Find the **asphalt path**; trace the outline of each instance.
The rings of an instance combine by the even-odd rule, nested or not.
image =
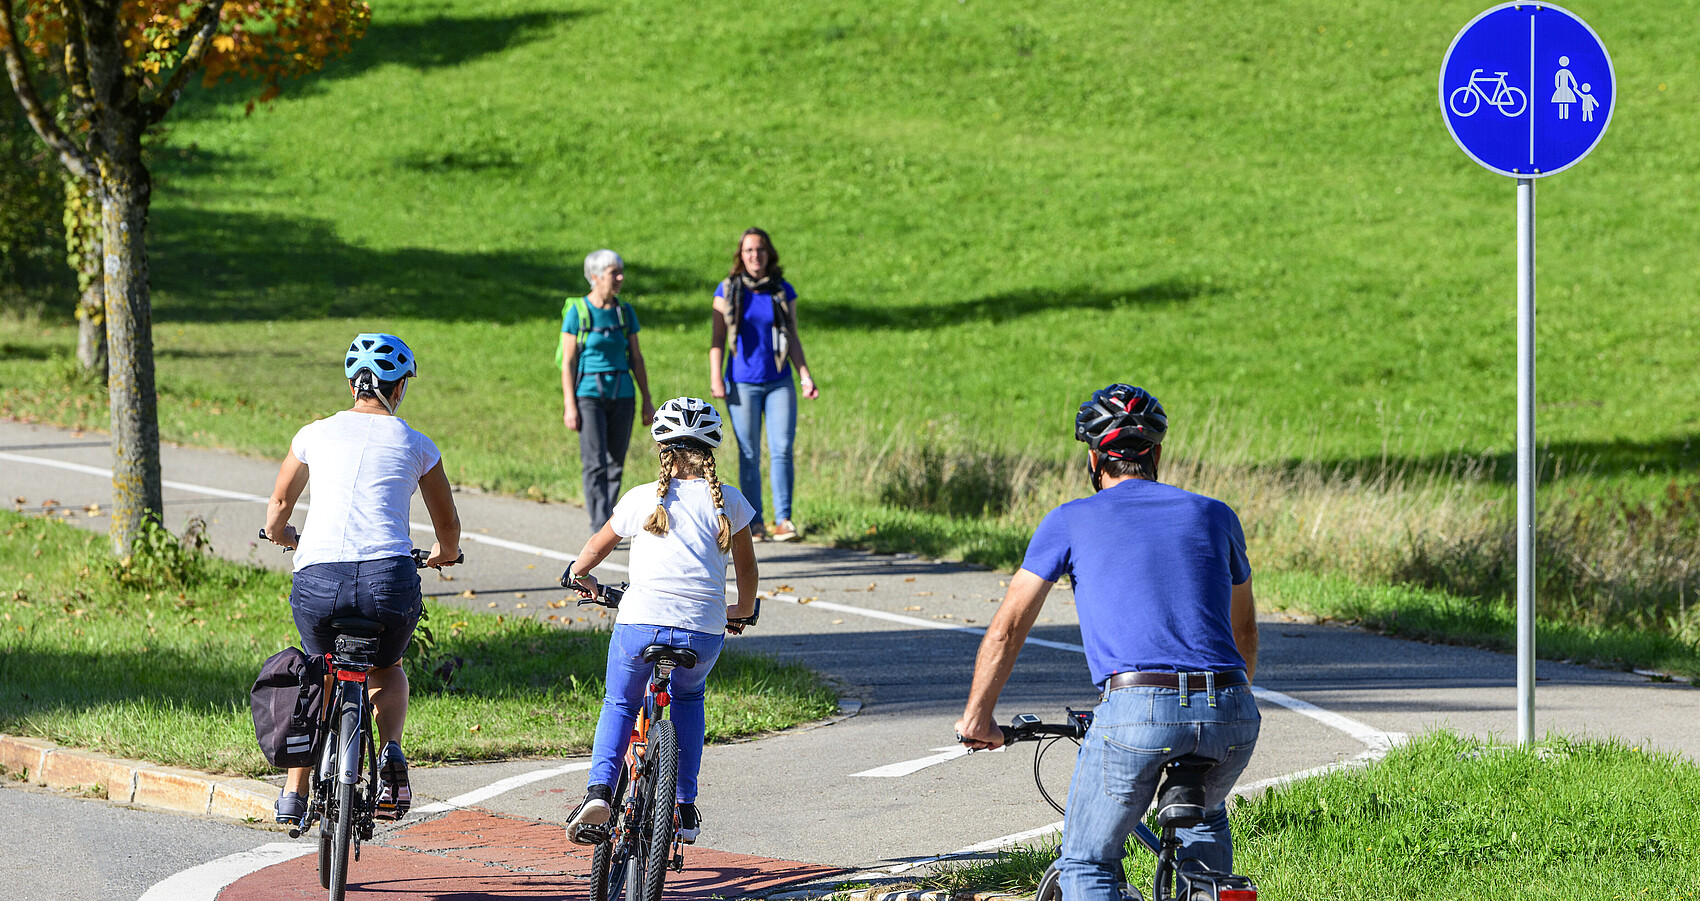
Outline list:
[[[1058,819],[1032,787],[1030,748],[966,756],[951,751],[951,728],[965,697],[979,632],[994,611],[1007,576],[974,567],[797,544],[758,546],[765,603],[762,623],[735,646],[799,660],[834,679],[857,715],[831,725],[707,749],[703,769],[704,850],[862,871],[891,871],[1017,835],[1042,833]],[[1502,654],[1395,640],[1355,630],[1266,615],[1258,683],[1264,726],[1257,753],[1241,784],[1246,787],[1377,753],[1397,737],[1440,727],[1501,738],[1515,729],[1514,659]],[[546,606],[567,596],[554,580],[589,532],[583,508],[461,491],[455,495],[466,532],[467,563],[444,581],[427,575],[426,591],[449,603],[587,628],[605,625],[605,616]],[[1700,759],[1700,695],[1686,685],[1652,682],[1639,676],[1542,661],[1538,667],[1538,727],[1573,734],[1611,735]],[[104,530],[110,503],[106,436],[0,422],[0,495],[19,509],[60,515],[84,528]],[[204,516],[216,552],[280,569],[289,557],[254,540],[277,464],[212,450],[163,447],[168,525],[177,530],[188,516]],[[468,809],[521,823],[560,823],[583,791],[582,761],[550,760],[416,769],[414,781],[420,819],[460,816]],[[999,708],[1000,719],[1028,711],[1052,719],[1095,702],[1078,647],[1080,638],[1069,592],[1058,590],[1049,601]],[[204,838],[216,824],[185,819],[194,829],[158,831],[146,873],[178,872],[231,853]],[[28,831],[56,829],[53,811],[100,804],[31,793],[6,819]],[[93,842],[102,829],[122,830],[129,811],[95,814],[77,840]],[[1065,787],[1069,758],[1064,747],[1046,759],[1047,783]],[[280,841],[277,833],[218,825],[250,836],[247,851]],[[0,872],[37,865],[37,857],[0,851]],[[134,885],[115,885],[87,897],[135,898]],[[625,555],[617,553],[601,576],[618,580]],[[430,522],[418,505],[413,521]]]

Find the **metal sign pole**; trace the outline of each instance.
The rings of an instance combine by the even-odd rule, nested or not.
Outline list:
[[[1521,177],[1517,182],[1518,368],[1517,458],[1517,659],[1518,681],[1518,744],[1526,745],[1534,741],[1535,646],[1535,548],[1536,531],[1535,392],[1535,180]]]

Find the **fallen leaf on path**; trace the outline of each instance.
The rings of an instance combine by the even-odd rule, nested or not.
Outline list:
[[[524,602],[519,602],[514,606],[517,608],[527,608],[528,604]]]
[[[527,597],[527,594],[523,592],[515,592],[514,596],[517,598],[523,598]]]
[[[784,584],[780,584],[775,590],[779,592],[794,592],[796,589],[792,586]]]
[[[913,605],[905,606],[903,609],[907,611],[919,611],[923,610],[923,606]]]
[[[876,588],[876,583],[870,582],[866,590],[870,592],[874,591]]]
[[[907,577],[903,580],[907,583],[911,583],[916,581],[916,577]]]
[[[464,590],[460,596],[464,598],[474,598],[477,596],[475,591],[471,589]]]
[[[537,565],[533,564],[527,564],[525,568],[530,569],[535,569]]]
[[[841,619],[835,619],[831,621],[831,624],[843,624],[845,620]]]
[[[916,596],[929,596],[933,595],[933,592],[929,591],[921,591],[913,593]]]

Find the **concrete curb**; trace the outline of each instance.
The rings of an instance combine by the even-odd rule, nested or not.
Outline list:
[[[192,770],[162,766],[58,746],[42,740],[0,735],[0,764],[8,775],[44,787],[98,794],[112,803],[163,811],[243,821],[272,822],[276,787],[256,780],[211,775]]]

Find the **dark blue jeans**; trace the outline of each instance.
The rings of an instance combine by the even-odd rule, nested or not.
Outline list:
[[[1260,716],[1249,685],[1218,689],[1212,705],[1205,691],[1182,692],[1176,689],[1133,686],[1108,693],[1095,711],[1094,721],[1078,754],[1067,803],[1059,868],[1062,896],[1069,901],[1121,901],[1122,864],[1125,842],[1151,806],[1164,764],[1190,754],[1218,761],[1205,783],[1208,817],[1202,826],[1176,831],[1183,844],[1178,857],[1195,860],[1212,870],[1232,872],[1232,846],[1225,806],[1227,795],[1250,760],[1260,729]]]
[[[307,566],[294,574],[290,602],[305,654],[317,657],[330,651],[336,634],[328,625],[333,618],[356,615],[383,623],[386,628],[380,636],[379,666],[389,666],[399,662],[411,639],[422,610],[421,584],[413,557],[395,557],[369,561],[324,563]]]

